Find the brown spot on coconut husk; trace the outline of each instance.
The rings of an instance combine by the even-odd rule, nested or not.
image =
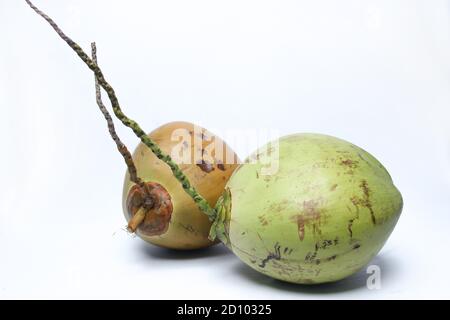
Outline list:
[[[350,219],[352,220],[349,220],[347,228],[349,233],[351,239],[353,236],[353,232],[352,228],[354,219]]]
[[[339,163],[343,166],[345,166],[351,169],[354,169],[358,167],[358,161],[349,159],[344,159],[346,160],[343,160]]]
[[[368,184],[366,180],[362,180],[359,186],[363,192],[363,197],[357,197],[355,196],[350,199],[354,206],[358,208],[358,206],[364,207],[368,209],[370,213],[372,223],[375,225],[376,223],[376,219],[370,198],[371,191],[370,190]]]
[[[305,224],[304,219],[302,215],[298,215],[297,218],[297,223],[298,233],[300,241],[302,241],[304,240],[305,230]]]
[[[168,229],[170,223],[173,210],[173,207],[170,195],[166,189],[160,184],[153,182],[147,182],[147,191],[142,190],[139,186],[135,185],[129,190],[127,201],[127,208],[129,217],[132,218],[144,208],[145,215],[142,220],[138,225],[136,230],[130,230],[133,231],[138,231],[144,235],[151,236],[156,236],[164,234]],[[146,191],[150,194],[148,194],[152,201],[152,206],[149,208],[145,208]]]
[[[314,235],[321,235],[321,227],[320,229],[321,221],[321,217],[322,219],[320,205],[319,201],[313,200],[303,201],[301,213],[295,216],[295,221],[297,224],[299,239],[303,241],[305,234],[305,227],[307,226],[311,227]]]
[[[265,215],[260,215],[262,216],[258,216],[258,219],[261,225],[263,226],[267,226],[269,223],[270,222],[266,219]]]

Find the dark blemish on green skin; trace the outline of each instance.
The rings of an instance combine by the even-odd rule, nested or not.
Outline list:
[[[349,222],[347,228],[350,235],[350,239],[351,238],[353,237],[353,233],[352,228],[354,219],[353,219],[349,220]]]
[[[311,261],[311,254],[313,253],[309,252],[308,251],[307,256],[306,254],[304,261],[305,259],[305,262]]]
[[[317,233],[320,237],[321,234],[321,231],[316,223],[315,223],[312,225],[313,229],[313,235],[315,236]]]
[[[259,232],[257,232],[257,235],[260,241],[263,242],[264,242],[264,241]]]
[[[258,216],[258,219],[261,225],[263,226],[267,226],[269,222],[268,221],[263,214],[262,216]]]
[[[358,163],[359,163],[358,161],[349,159],[345,159],[340,162],[340,165],[353,169],[354,169],[358,167]]]
[[[315,234],[321,235],[320,225],[321,213],[318,207],[320,202],[313,200],[303,201],[303,206],[302,213],[297,215],[296,218],[297,228],[300,241],[303,241],[305,234],[305,226],[312,225],[313,236],[317,235]]]
[[[256,178],[259,179],[259,175],[258,171],[254,172],[256,173]]]
[[[260,264],[259,263],[259,267],[264,268],[269,261],[274,260],[280,260],[281,258],[281,254],[280,250],[281,248],[277,241],[274,247],[275,251],[274,252],[270,252],[266,258],[262,260]]]
[[[319,246],[319,243],[316,243],[316,248],[321,249],[326,249],[334,244],[333,240],[323,240],[321,244]]]
[[[353,204],[359,209],[359,205],[360,206],[366,207],[369,211],[371,216],[371,220],[374,225],[376,225],[376,218],[373,210],[371,201],[370,200],[370,190],[368,184],[366,180],[361,180],[361,181],[360,185],[359,185],[363,192],[363,197],[359,198],[355,196],[350,199]]]
[[[332,261],[336,259],[338,255],[336,254],[329,257],[320,259],[314,259],[309,262],[314,263],[317,265],[321,264],[323,260],[327,262],[328,262]]]
[[[328,257],[322,258],[316,258],[317,254],[317,251],[313,252],[308,252],[308,253],[305,258],[305,263],[313,264],[318,265],[326,262],[330,262],[335,260],[340,256],[342,256],[360,248],[362,244],[358,243],[355,243],[350,250],[343,252],[339,254],[335,254]]]
[[[298,215],[297,218],[297,225],[298,233],[300,241],[302,241],[304,240],[305,232],[305,224],[304,219],[302,215]]]
[[[370,190],[368,186],[368,184],[366,180],[362,180],[360,187],[362,188],[364,193],[365,199],[366,200],[365,203],[371,214],[372,223],[375,224],[376,224],[376,219],[373,210],[372,205],[370,201]]]
[[[335,184],[331,186],[330,191],[335,191],[338,185],[339,184]]]
[[[305,258],[305,261],[308,262],[313,262],[315,259],[317,255],[318,249],[316,246],[317,249],[313,252],[308,252]]]
[[[311,252],[309,252],[305,258],[305,262],[308,263],[310,263],[318,265],[322,263],[322,261],[323,261],[329,262],[334,260],[339,256],[336,254],[326,258],[317,258],[316,260],[316,254],[318,253],[314,252],[311,256]]]
[[[338,243],[338,238],[334,239],[336,240],[324,240],[321,242],[317,242],[315,243],[314,252],[308,252],[305,258],[305,261],[308,262],[319,264],[321,263],[321,259],[316,259],[317,254],[319,250],[324,250],[331,246],[339,244]]]
[[[337,255],[334,255],[325,259],[328,261],[331,261],[336,259],[337,257]]]

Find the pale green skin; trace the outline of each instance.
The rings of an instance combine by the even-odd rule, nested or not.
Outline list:
[[[373,156],[351,143],[329,136],[317,134],[299,134],[284,137],[279,140],[279,170],[274,175],[264,176],[259,174],[263,161],[256,164],[245,163],[238,167],[230,179],[223,195],[216,207],[220,213],[211,233],[213,237],[217,235],[241,260],[256,270],[271,277],[293,283],[312,284],[336,281],[352,275],[368,263],[380,250],[391,233],[400,215],[403,203],[401,195],[394,185],[388,172]],[[266,149],[262,148],[248,159],[254,159],[257,154],[264,160]]]

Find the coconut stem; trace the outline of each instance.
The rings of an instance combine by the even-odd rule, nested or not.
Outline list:
[[[96,100],[97,104],[105,119],[107,123],[109,132],[112,138],[116,144],[118,150],[123,157],[127,166],[130,178],[130,180],[139,186],[146,198],[147,207],[151,207],[153,204],[153,200],[150,196],[147,184],[145,184],[141,178],[137,175],[137,171],[134,163],[131,154],[124,143],[120,139],[115,129],[114,123],[111,116],[109,112],[103,103],[101,96],[101,90],[97,78],[95,78]],[[97,51],[95,42],[91,42],[91,54],[93,62],[97,64]]]
[[[171,158],[169,155],[164,154],[157,144],[152,141],[135,121],[127,117],[122,111],[118,99],[112,86],[106,81],[102,72],[98,65],[84,52],[82,48],[65,34],[50,17],[41,11],[28,0],[25,0],[28,5],[39,15],[47,21],[56,32],[75,52],[86,65],[93,71],[100,86],[106,91],[112,106],[115,116],[126,126],[132,129],[135,134],[155,155],[157,157],[168,165],[172,171],[174,176],[180,183],[187,194],[192,198],[199,208],[202,211],[208,216],[210,220],[214,220],[216,216],[216,212],[200,194],[196,190],[190,183],[188,179],[176,163]]]
[[[136,213],[130,220],[127,227],[128,231],[134,233],[139,225],[142,223],[145,218],[146,212],[148,210],[143,207],[140,207],[138,211]]]

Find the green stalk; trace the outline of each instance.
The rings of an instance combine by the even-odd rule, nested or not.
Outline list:
[[[137,184],[147,197],[147,201],[151,202],[147,186],[143,180],[137,175],[137,170],[133,161],[132,156],[125,144],[121,140],[116,132],[114,123],[112,118],[109,112],[106,107],[103,103],[101,95],[101,89],[99,84],[97,78],[95,78],[95,83],[96,101],[100,111],[101,111],[107,123],[109,133],[115,143],[117,148],[119,152],[122,156],[128,169],[130,179],[133,183]],[[95,42],[91,42],[91,53],[92,59],[94,63],[98,64],[97,57],[97,51]]]
[[[25,0],[28,5],[38,14],[48,22],[60,37],[63,40],[71,47],[80,58],[94,73],[99,85],[104,89],[108,96],[112,106],[115,116],[126,126],[132,129],[135,134],[155,155],[159,159],[166,163],[170,168],[174,176],[180,183],[185,191],[194,201],[202,212],[204,212],[212,222],[216,216],[216,212],[209,204],[196,190],[191,184],[188,179],[176,163],[172,160],[170,156],[164,153],[155,142],[153,142],[141,128],[137,122],[127,117],[122,111],[117,97],[113,88],[106,80],[99,66],[84,52],[82,48],[64,33],[51,18],[32,4],[30,0]]]

